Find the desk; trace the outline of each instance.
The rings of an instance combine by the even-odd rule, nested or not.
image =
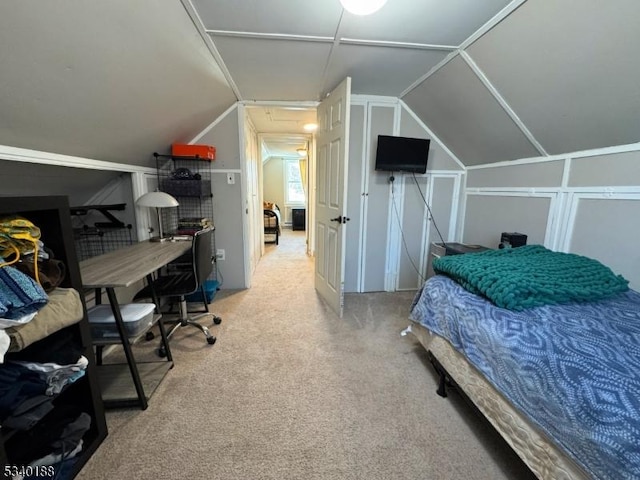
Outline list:
[[[173,366],[173,362],[163,322],[158,320],[161,335],[167,354],[167,361],[137,364],[133,355],[129,339],[126,333],[114,288],[127,287],[144,278],[151,280],[151,275],[159,269],[189,251],[192,246],[192,241],[160,242],[145,241],[85,260],[79,263],[84,288],[105,289],[115,318],[116,325],[128,364],[104,365],[98,367],[104,403],[106,407],[140,406],[144,410],[148,405],[148,399],[168,370]],[[122,373],[127,371],[127,366],[136,392],[131,396],[123,391]],[[150,380],[141,378],[141,370]],[[157,297],[153,300],[158,305]]]

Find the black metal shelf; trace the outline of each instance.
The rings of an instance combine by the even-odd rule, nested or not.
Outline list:
[[[200,229],[195,224],[192,229],[184,226],[183,220],[206,219],[211,222],[200,227],[210,226],[215,228],[213,204],[214,194],[212,184],[212,161],[206,158],[198,156],[185,156],[165,155],[154,152],[153,156],[155,157],[159,190],[174,196],[179,202],[178,208],[165,209],[161,211],[162,221],[166,231],[179,235],[184,234],[192,234],[194,230]],[[173,179],[172,174],[178,169],[188,169],[191,178]],[[214,268],[209,280],[218,280],[217,264],[214,262]],[[212,251],[216,253],[215,232],[212,236]]]
[[[40,228],[44,244],[55,253],[55,257],[66,265],[66,275],[61,287],[74,289],[82,293],[82,283],[75,249],[70,210],[67,197],[61,196],[43,196],[39,197],[4,197],[0,209],[0,215],[16,214],[27,218]],[[91,428],[84,434],[82,451],[74,459],[73,470],[63,478],[73,478],[92,455],[107,435],[107,428],[101,396],[84,300],[82,296],[84,316],[78,323],[65,327],[64,334],[81,347],[82,353],[89,361],[84,376],[65,388],[54,400],[54,408],[68,404],[77,405],[91,417]],[[9,454],[13,449],[10,444],[16,441],[17,434],[14,430],[0,429],[0,464],[20,466]],[[51,346],[50,337],[46,337],[31,345]],[[7,353],[7,361],[14,354]]]

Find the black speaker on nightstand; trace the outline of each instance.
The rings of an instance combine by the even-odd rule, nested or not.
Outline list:
[[[527,241],[527,235],[515,232],[510,233],[506,232],[501,233],[501,238],[499,246],[500,249],[505,248],[514,248],[526,245]]]

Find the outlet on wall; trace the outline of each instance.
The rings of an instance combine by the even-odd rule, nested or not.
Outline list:
[[[216,254],[216,259],[219,260],[224,261],[225,259],[225,250],[223,249],[217,249]]]

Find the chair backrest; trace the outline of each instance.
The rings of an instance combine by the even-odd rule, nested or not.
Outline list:
[[[193,257],[194,277],[197,283],[196,290],[204,283],[211,273],[213,269],[213,263],[212,240],[213,229],[209,228],[198,231],[194,234],[192,248]]]

